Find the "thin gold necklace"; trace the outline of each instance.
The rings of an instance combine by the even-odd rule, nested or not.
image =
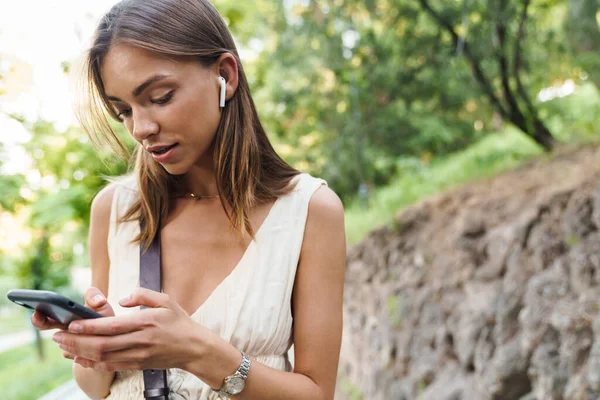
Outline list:
[[[197,200],[210,199],[219,198],[219,195],[211,196],[202,196],[194,195],[196,194],[190,192],[188,195],[190,195],[188,196]]]

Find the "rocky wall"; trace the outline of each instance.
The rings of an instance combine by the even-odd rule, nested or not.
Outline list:
[[[522,399],[600,399],[600,153],[595,147],[559,155],[490,180],[455,189],[403,211],[391,226],[375,230],[361,243],[349,249],[345,292],[344,331],[340,368],[339,399],[397,400]]]

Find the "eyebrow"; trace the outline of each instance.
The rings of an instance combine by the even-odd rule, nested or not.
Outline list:
[[[133,98],[137,97],[143,93],[143,91],[153,84],[159,81],[170,77],[170,75],[164,74],[158,74],[151,77],[134,89],[132,92]],[[117,97],[111,96],[107,96],[107,99],[111,101],[124,102]]]

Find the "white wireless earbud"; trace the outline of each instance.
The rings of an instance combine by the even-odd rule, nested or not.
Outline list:
[[[220,107],[223,108],[225,107],[226,89],[226,82],[224,78],[222,77],[220,77],[218,78],[221,86],[220,95]]]

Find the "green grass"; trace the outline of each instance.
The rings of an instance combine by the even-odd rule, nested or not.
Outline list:
[[[24,331],[32,329],[29,315],[27,310],[20,310],[18,306],[14,305],[13,307],[16,309],[7,314],[0,316],[0,336],[7,334]]]
[[[404,208],[425,198],[434,195],[454,186],[493,176],[516,167],[529,160],[546,156],[536,144],[517,129],[508,126],[504,132],[492,134],[464,150],[449,156],[436,159],[429,163],[410,167],[402,175],[395,178],[388,186],[376,189],[371,195],[368,206],[364,209],[356,200],[346,205],[345,220],[348,245],[354,245],[364,238],[367,233],[380,226],[393,223],[395,215]],[[595,143],[599,141],[596,123],[600,117],[600,95],[594,85],[588,84],[579,88],[574,95],[543,104],[542,113],[547,124],[559,142],[583,144]]]
[[[43,362],[39,361],[34,343],[0,353],[0,386],[3,392],[1,397],[5,399],[18,400],[35,400],[66,382],[72,379],[72,361],[63,358],[62,352],[50,338],[43,341],[46,358]]]
[[[17,278],[5,275],[0,273],[0,336],[8,334],[32,329],[29,315],[29,311],[13,303],[6,297],[6,293],[10,290],[20,286]]]
[[[504,133],[491,135],[463,151],[444,158],[435,160],[397,178],[389,185],[375,191],[372,195],[367,209],[362,208],[356,201],[347,206],[345,215],[347,239],[349,244],[354,244],[362,240],[367,233],[377,227],[392,222],[399,210],[424,198],[440,192],[450,187],[486,177],[492,176],[520,165],[523,161],[531,159],[536,156],[540,156],[542,152],[532,141],[514,129],[507,129]]]

